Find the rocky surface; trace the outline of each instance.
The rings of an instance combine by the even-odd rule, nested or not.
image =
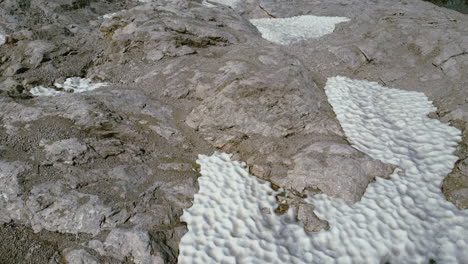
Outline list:
[[[309,69],[313,69],[316,82],[322,87],[326,78],[338,75],[343,75],[358,79],[365,79],[378,82],[390,87],[394,86],[425,93],[439,110],[430,116],[439,119],[463,130],[464,140],[460,145],[457,152],[460,159],[454,170],[446,179],[442,187],[446,197],[461,209],[466,209],[468,178],[463,166],[467,157],[466,148],[467,114],[466,116],[468,92],[466,88],[468,81],[468,43],[466,31],[468,20],[466,16],[457,12],[438,8],[429,3],[411,0],[407,5],[401,5],[391,2],[379,1],[371,5],[357,1],[342,6],[338,1],[323,3],[317,1],[297,2],[291,5],[283,5],[278,1],[263,0],[259,4],[273,16],[290,16],[313,13],[314,15],[347,16],[353,21],[338,25],[334,33],[319,39],[307,41],[286,47],[291,54],[296,54]]]
[[[210,0],[212,6],[193,0],[159,1],[81,1],[77,0],[29,1],[0,1],[0,35],[6,36],[0,52],[0,234],[7,234],[11,243],[0,245],[0,263],[176,263],[178,244],[187,227],[179,220],[183,208],[189,208],[197,189],[196,155],[212,153],[216,149],[233,153],[235,158],[247,162],[253,174],[287,189],[287,195],[278,199],[298,208],[298,218],[304,222],[308,231],[317,231],[328,226],[315,217],[311,208],[300,202],[300,197],[322,192],[352,203],[359,200],[371,180],[391,174],[392,167],[372,159],[349,146],[323,91],[326,78],[337,75],[380,82],[386,85],[424,92],[440,110],[432,116],[464,130],[464,141],[456,154],[461,158],[452,174],[447,177],[443,187],[446,197],[460,208],[468,208],[467,129],[468,40],[467,35],[468,17],[418,0],[400,1],[310,1],[251,0],[238,2],[230,8]],[[348,17],[352,20],[338,25],[333,34],[284,46],[265,41],[248,19],[270,17],[290,17],[304,14]],[[51,97],[33,97],[29,91],[35,86],[54,87],[55,83],[63,84],[68,77],[81,77],[110,84],[95,90],[79,94],[72,93]]]

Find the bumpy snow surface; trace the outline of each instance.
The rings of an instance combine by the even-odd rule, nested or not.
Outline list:
[[[277,18],[255,19],[249,20],[261,33],[263,38],[275,43],[286,45],[296,42],[312,38],[317,38],[333,32],[336,24],[349,21],[349,19],[345,17],[329,17],[305,15],[306,16],[299,16],[287,18]]]
[[[389,180],[377,179],[376,183],[370,184],[360,202],[352,206],[348,206],[340,201],[331,199],[322,195],[309,200],[316,205],[316,214],[328,221],[333,228],[329,233],[320,234],[330,243],[332,238],[341,238],[330,247],[337,258],[346,258],[355,263],[360,259],[389,261],[393,263],[428,263],[429,258],[441,263],[465,263],[468,259],[468,211],[460,211],[443,197],[440,188],[442,180],[452,169],[457,157],[452,154],[461,138],[461,131],[426,116],[436,109],[424,94],[383,87],[373,82],[352,80],[344,77],[336,77],[328,80],[325,90],[329,100],[346,135],[352,146],[374,158],[397,166],[404,170],[404,177],[394,173]]]
[[[242,163],[231,161],[229,155],[217,153],[210,157],[201,155],[198,162],[201,166],[200,191],[196,194],[193,206],[184,212],[182,220],[187,222],[189,231],[181,240],[179,263],[386,263],[428,263],[432,259],[440,263],[465,263],[468,258],[468,211],[460,211],[451,203],[446,201],[440,190],[441,180],[450,172],[457,158],[452,154],[461,138],[459,131],[436,120],[429,119],[426,115],[436,109],[423,93],[385,88],[376,83],[337,77],[328,80],[326,87],[327,96],[349,140],[354,147],[376,159],[399,166],[404,172],[404,176],[399,176],[399,169],[387,180],[379,178],[369,186],[360,202],[350,206],[340,200],[321,195],[308,198],[308,202],[315,204],[317,215],[330,222],[331,229],[311,235],[305,233],[300,223],[296,222],[291,211],[282,216],[262,212],[262,208],[276,208],[274,196],[277,192],[273,191],[269,184],[250,176]]]
[[[54,83],[55,87],[61,90],[58,90],[41,86],[38,86],[31,89],[30,92],[33,96],[55,96],[65,94],[68,92],[75,93],[80,93],[93,90],[107,85],[107,83],[93,83],[88,79],[76,77],[67,78],[64,84]]]

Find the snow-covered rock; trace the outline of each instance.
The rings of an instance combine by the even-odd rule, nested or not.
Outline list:
[[[360,202],[350,206],[338,200],[328,198],[322,195],[308,200],[316,205],[317,216],[328,221],[333,231],[323,235],[328,243],[335,240],[335,244],[328,244],[337,254],[336,259],[377,261],[425,263],[432,259],[439,263],[459,263],[467,259],[468,238],[466,231],[468,227],[468,212],[459,210],[443,196],[440,186],[444,178],[452,169],[457,157],[453,154],[461,137],[460,131],[437,120],[429,119],[426,115],[437,110],[423,93],[386,88],[374,82],[353,80],[345,77],[336,77],[328,80],[326,87],[327,95],[351,145],[374,158],[400,167],[405,174],[394,173],[389,180],[378,179],[375,183],[370,184]],[[367,250],[353,249],[353,244]],[[349,232],[358,227],[360,232]],[[349,252],[360,252],[356,256]],[[348,233],[344,238],[341,233]]]
[[[31,89],[30,92],[33,96],[55,96],[65,94],[65,92],[56,90],[54,89],[41,86],[36,86]]]
[[[232,7],[236,7],[240,4],[244,2],[243,0],[203,0],[202,4],[208,7],[214,7],[216,6],[212,4],[209,2],[216,3],[227,6]]]
[[[258,28],[264,38],[268,40],[279,44],[286,45],[303,40],[314,38],[318,38],[333,32],[336,24],[349,21],[349,19],[345,17],[329,17],[313,16],[307,15],[309,16],[300,16],[284,18],[274,18],[252,19],[249,21]]]
[[[0,48],[0,154],[8,188],[17,183],[16,194],[8,193],[9,202],[0,204],[2,219],[11,223],[0,226],[0,237],[10,236],[12,243],[0,243],[0,263],[47,263],[51,256],[30,259],[45,248],[31,248],[37,244],[50,244],[57,253],[67,248],[82,249],[103,261],[121,262],[111,254],[101,257],[86,244],[91,239],[102,239],[123,221],[129,230],[137,229],[148,233],[161,247],[168,246],[166,262],[175,262],[180,238],[187,230],[179,218],[184,208],[190,207],[197,188],[197,166],[190,168],[199,153],[210,154],[217,148],[233,155],[233,159],[245,161],[254,175],[289,188],[279,200],[298,210],[297,215],[308,231],[318,231],[328,225],[313,214],[313,207],[298,201],[301,196],[313,193],[322,193],[356,202],[374,178],[388,175],[392,168],[357,151],[351,152],[343,132],[323,91],[328,76],[344,75],[425,93],[439,110],[430,117],[440,119],[466,132],[466,82],[468,42],[466,37],[467,17],[452,11],[445,10],[419,0],[372,1],[312,0],[246,0],[227,7],[222,1],[154,0],[146,2],[119,0],[112,1],[44,0],[27,1],[5,0],[0,2],[1,33],[9,38]],[[264,39],[250,19],[304,17],[348,17],[350,21],[336,24],[332,32],[317,38],[308,38],[282,46]],[[461,158],[443,186],[446,197],[461,208],[466,208],[468,179],[464,165],[467,146],[464,141],[455,154]],[[65,92],[88,90],[83,80],[65,85],[67,76],[85,76],[93,81],[90,85],[107,82],[113,86],[80,93]],[[78,228],[79,217],[87,215],[86,209],[102,212],[90,216],[89,228]],[[37,96],[31,100],[30,89],[43,85],[38,94],[59,94],[59,96]],[[324,180],[326,175],[340,182],[335,185]],[[106,220],[98,227],[98,215],[104,215]],[[315,163],[324,173],[308,169]],[[347,178],[342,170],[349,170],[353,175]],[[116,13],[112,18],[103,19],[103,15]],[[14,166],[25,167],[16,174]],[[36,200],[33,211],[27,208]],[[300,27],[307,31],[316,29]]]
[[[230,155],[216,152],[212,157],[200,156],[198,162],[201,167],[200,190],[195,196],[194,205],[185,211],[181,219],[187,223],[189,231],[182,239],[179,263],[237,263],[241,262],[264,263],[361,263],[426,263],[432,261],[439,263],[460,263],[467,259],[468,233],[468,211],[460,211],[451,203],[446,201],[439,187],[443,179],[451,170],[457,158],[453,153],[461,138],[459,130],[427,117],[435,108],[422,93],[385,88],[373,82],[351,80],[343,77],[328,79],[326,88],[327,96],[352,146],[375,158],[399,166],[388,180],[377,178],[375,182],[370,184],[360,201],[351,205],[340,199],[332,198],[322,194],[307,198],[307,202],[314,203],[317,216],[329,222],[330,230],[311,234],[305,232],[300,222],[296,222],[292,209],[281,215],[264,212],[273,212],[278,205],[274,196],[282,191],[274,191],[268,182],[261,181],[251,176],[243,163],[232,161]],[[319,152],[322,146],[315,146]]]
[[[34,96],[55,96],[64,94],[69,93],[80,93],[94,90],[101,87],[109,85],[106,83],[94,83],[88,79],[76,77],[70,77],[72,78],[67,78],[63,84],[55,83],[54,86],[61,90],[58,90],[41,86],[37,86],[32,88],[29,92]]]
[[[6,43],[6,36],[2,34],[0,34],[0,46]]]

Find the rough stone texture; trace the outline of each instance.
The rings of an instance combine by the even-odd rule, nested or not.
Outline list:
[[[79,142],[76,138],[70,138],[72,139],[61,140],[53,143],[49,145],[45,144],[44,148],[46,159],[44,165],[49,165],[55,162],[62,162],[66,164],[85,163],[84,156],[88,153],[88,148],[84,145]]]
[[[48,241],[45,237],[40,234],[36,234],[29,228],[12,223],[0,225],[0,236],[2,239],[2,243],[0,243],[0,263],[26,263],[30,264],[37,263],[61,263],[59,252],[58,254],[59,246],[54,242]]]
[[[468,45],[466,16],[419,1],[338,1],[299,0],[287,3],[279,0],[256,0],[242,1],[232,8],[213,3],[215,7],[209,8],[194,0],[167,1],[163,0],[141,2],[132,0],[102,1],[55,0],[51,1],[5,0],[0,2],[0,33],[8,36],[0,51],[0,234],[13,233],[8,244],[1,244],[1,263],[39,263],[79,262],[118,263],[127,261],[176,263],[178,243],[187,229],[179,219],[183,209],[189,207],[198,187],[195,160],[198,154],[209,154],[216,149],[233,153],[236,158],[247,162],[252,173],[288,189],[288,198],[277,198],[287,208],[294,206],[307,231],[318,231],[328,226],[313,214],[313,209],[300,202],[302,197],[322,192],[353,202],[359,200],[368,183],[376,177],[385,177],[393,169],[349,147],[323,91],[326,78],[340,74],[424,92],[440,110],[433,116],[464,130],[464,142],[457,153],[460,159],[454,171],[446,180],[443,187],[446,197],[460,208],[468,208],[468,188],[466,138],[467,111]],[[304,14],[351,17],[351,22],[340,24],[332,35],[281,47],[262,39],[256,28],[248,22],[249,18],[296,16]],[[36,85],[49,86],[73,76],[90,78],[110,85],[87,93],[33,98],[28,91]],[[18,248],[35,254],[8,255],[25,236],[33,241]],[[117,243],[117,238],[128,239],[135,244]]]
[[[21,187],[19,183],[18,177],[24,173],[29,169],[29,166],[23,163],[19,162],[8,162],[0,161],[0,224],[7,223],[14,219],[21,219],[24,209],[24,204],[20,197],[22,193]]]
[[[99,260],[95,257],[90,254],[85,250],[81,249],[65,249],[63,253],[64,258],[67,263],[72,264],[98,264]]]
[[[109,234],[104,242],[105,243],[95,240],[90,242],[93,248],[102,255],[110,255],[120,261],[130,258],[134,263],[153,264],[165,263],[174,261],[174,255],[164,255],[164,258],[162,257],[157,244],[147,232],[134,230],[114,229]]]
[[[372,180],[377,175],[384,175],[385,173],[379,164],[348,145],[328,142],[318,142],[304,148],[301,152],[292,157],[294,167],[288,172],[286,177],[272,177],[272,181],[281,186],[303,192],[308,189],[319,190],[323,192],[352,203],[359,200],[367,186],[368,182]]]
[[[319,39],[305,41],[284,48],[304,65],[313,72],[314,80],[322,88],[327,77],[343,75],[356,79],[365,79],[379,82],[385,85],[423,92],[434,102],[439,111],[432,116],[448,123],[462,130],[464,136],[457,153],[460,159],[453,171],[445,180],[442,188],[446,197],[461,209],[466,209],[468,197],[464,189],[468,187],[468,174],[459,167],[467,157],[467,103],[468,91],[466,87],[468,83],[468,40],[467,36],[468,17],[460,13],[435,6],[430,3],[414,0],[403,3],[399,1],[374,1],[371,5],[364,1],[352,1],[344,4],[340,1],[295,1],[288,5],[276,0],[259,0],[259,5],[269,13],[276,17],[286,17],[306,14],[334,16],[345,16],[351,18],[351,22],[339,24],[334,33]]]
[[[34,187],[31,191],[31,195],[26,203],[28,208],[32,215],[30,222],[34,231],[38,232],[44,229],[51,231],[56,231],[75,234],[80,232],[87,233],[98,234],[101,229],[109,225],[107,222],[114,213],[112,209],[103,205],[98,196],[84,194],[74,191],[65,190],[60,184],[45,184]],[[114,226],[118,223],[122,223],[125,219],[120,218],[119,221],[111,223],[110,226]]]

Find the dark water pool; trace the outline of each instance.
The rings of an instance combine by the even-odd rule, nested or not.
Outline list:
[[[433,3],[439,6],[455,10],[462,13],[467,14],[468,14],[468,0],[424,0]]]

